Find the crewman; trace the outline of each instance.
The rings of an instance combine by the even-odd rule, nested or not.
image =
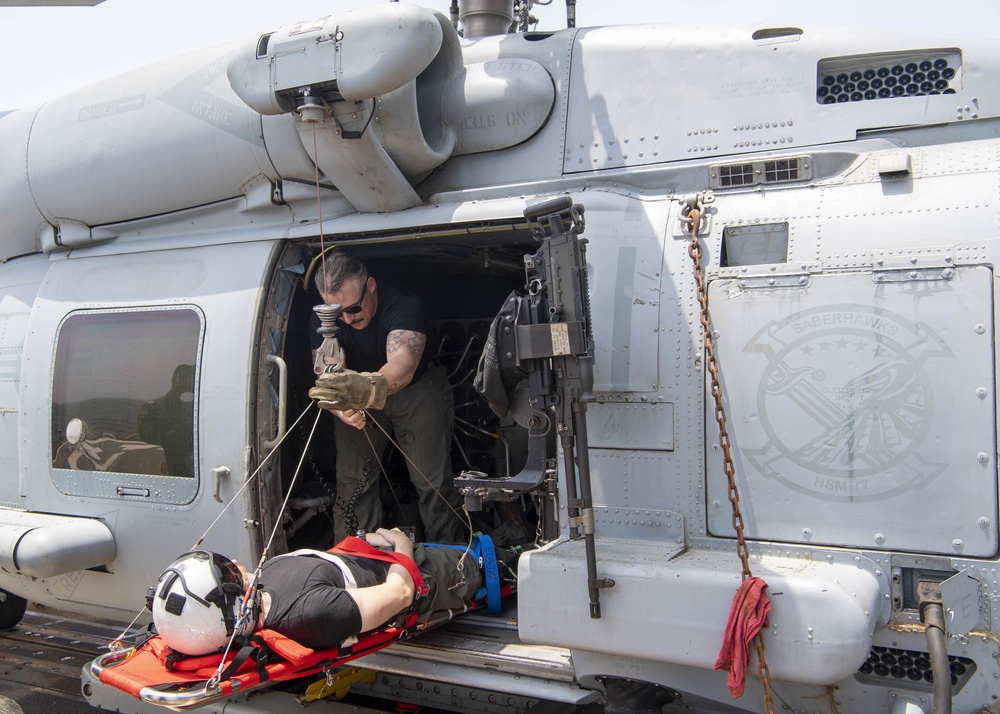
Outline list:
[[[347,517],[335,519],[334,534],[336,543],[356,529],[370,532],[383,525],[383,509],[379,491],[381,467],[391,436],[405,456],[410,478],[419,495],[419,511],[426,540],[441,543],[465,542],[467,535],[462,509],[462,499],[453,483],[450,454],[454,414],[452,388],[442,367],[432,365],[426,343],[430,329],[422,303],[417,296],[400,286],[376,280],[358,258],[339,249],[325,256],[314,280],[324,303],[342,305],[340,322],[351,329],[341,329],[338,337],[345,356],[344,370],[320,375],[310,395],[337,417],[335,425],[337,495]],[[313,329],[315,351],[319,348],[323,338]]]

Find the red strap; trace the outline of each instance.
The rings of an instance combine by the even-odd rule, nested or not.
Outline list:
[[[297,665],[314,655],[315,651],[275,631],[267,629],[262,629],[256,632],[254,636],[259,637],[268,647],[285,660]]]
[[[180,653],[172,649],[159,637],[155,637],[148,641],[150,650],[156,658],[168,671],[191,672],[207,667],[217,667],[223,659],[222,653],[214,653],[198,656],[191,656]],[[227,663],[235,657],[236,652],[229,652],[226,658]]]
[[[373,547],[364,540],[353,536],[347,536],[338,544],[327,551],[331,553],[363,557],[380,561],[398,564],[405,568],[413,580],[415,588],[415,597],[419,598],[425,596],[429,591],[419,570],[412,558],[400,553],[383,551]]]

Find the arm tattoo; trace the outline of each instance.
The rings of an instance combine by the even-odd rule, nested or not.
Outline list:
[[[403,343],[403,336],[406,332],[397,330],[389,333],[386,343],[386,353],[387,357],[390,357],[400,349]]]
[[[407,342],[407,347],[415,359],[419,360],[421,358],[425,348],[426,342],[426,336],[422,334],[413,332],[410,336]]]
[[[412,331],[396,330],[387,335],[386,350],[387,357],[391,357],[392,355],[405,347],[416,361],[422,357],[426,343],[426,335]]]

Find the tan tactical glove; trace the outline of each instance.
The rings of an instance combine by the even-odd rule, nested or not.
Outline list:
[[[387,383],[383,374],[367,372],[358,373],[350,370],[343,370],[338,372],[324,373],[319,376],[314,387],[309,392],[310,397],[317,400],[320,408],[337,411],[372,408],[380,409],[384,407],[388,391]]]

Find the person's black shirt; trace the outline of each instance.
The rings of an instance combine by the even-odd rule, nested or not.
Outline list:
[[[295,555],[275,558],[265,562],[260,579],[261,590],[270,594],[271,604],[264,625],[303,645],[317,650],[338,647],[348,638],[359,634],[361,630],[361,615],[356,603],[344,588],[343,573],[336,565],[316,556]],[[359,588],[379,584],[385,581],[389,567],[389,563],[344,555],[339,557],[347,564],[354,576]]]
[[[346,368],[359,372],[375,372],[387,363],[386,342],[389,333],[396,330],[416,331],[428,337],[428,341],[414,376],[414,381],[426,371],[432,350],[430,325],[420,299],[406,288],[389,283],[379,282],[377,286],[378,303],[376,312],[372,320],[364,329],[358,330],[338,321],[340,329],[338,339],[346,355]],[[318,316],[314,313],[310,322],[310,335],[312,350],[319,349],[323,338],[315,331],[320,325]]]

